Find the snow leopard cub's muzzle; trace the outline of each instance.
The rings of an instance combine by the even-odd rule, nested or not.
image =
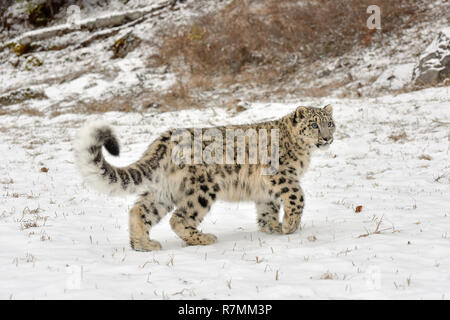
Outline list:
[[[332,137],[330,138],[326,138],[319,140],[317,144],[316,143],[316,147],[322,150],[324,150],[328,149],[332,142],[333,142],[333,138]]]

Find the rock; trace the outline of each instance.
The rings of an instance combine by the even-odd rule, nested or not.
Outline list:
[[[41,66],[44,63],[41,60],[36,57],[32,56],[28,58],[25,65],[25,69],[29,71],[31,71],[33,68]]]
[[[328,68],[327,68],[323,70],[318,73],[318,76],[321,78],[329,76],[332,72],[332,70]]]
[[[446,77],[450,75],[450,26],[441,31],[435,39],[420,57],[418,63],[414,69],[412,79],[414,83],[423,85],[437,83],[443,81]]]
[[[141,39],[134,35],[130,32],[123,37],[114,42],[110,49],[114,52],[113,53],[112,59],[123,58],[127,56],[127,54],[135,49],[140,45],[141,41]]]
[[[406,64],[394,65],[388,67],[377,79],[373,84],[374,88],[379,88],[393,90],[398,90],[403,88],[410,83],[412,74],[413,73],[414,63],[410,63]]]
[[[27,100],[36,99],[46,99],[47,97],[43,91],[29,88],[25,88],[23,89],[19,89],[15,91],[13,91],[7,94],[3,95],[0,96],[0,106],[5,106],[17,104],[23,102]]]

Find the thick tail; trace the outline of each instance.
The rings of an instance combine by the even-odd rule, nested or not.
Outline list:
[[[112,129],[106,124],[102,122],[94,122],[82,129],[75,145],[75,157],[76,163],[86,181],[101,191],[112,194],[122,193],[133,194],[139,191],[140,187],[146,180],[151,182],[151,168],[140,160],[127,167],[119,168],[112,165],[107,162],[102,153],[102,145],[111,154],[115,156],[119,156],[119,146],[118,141]]]

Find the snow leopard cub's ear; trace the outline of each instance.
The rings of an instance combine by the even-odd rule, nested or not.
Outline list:
[[[333,108],[331,104],[326,105],[324,108],[323,108],[325,112],[326,112],[330,115],[332,115],[333,111]]]
[[[303,119],[305,118],[306,109],[308,108],[302,106],[298,106],[296,110],[294,115],[293,124],[296,125]]]

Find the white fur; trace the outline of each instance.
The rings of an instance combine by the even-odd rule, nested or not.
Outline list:
[[[85,181],[99,191],[103,193],[114,195],[133,194],[137,192],[137,188],[131,183],[128,185],[127,190],[123,190],[120,183],[120,178],[117,183],[109,183],[108,178],[101,175],[101,171],[92,161],[93,156],[89,151],[90,147],[99,145],[98,141],[96,140],[95,133],[98,129],[110,129],[113,135],[115,134],[108,124],[102,121],[96,121],[85,126],[80,132],[74,146],[75,162],[79,170]]]

